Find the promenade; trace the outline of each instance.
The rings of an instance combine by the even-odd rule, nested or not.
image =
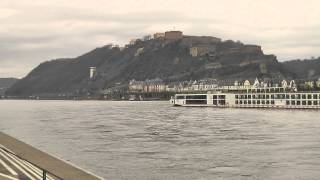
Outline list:
[[[62,160],[52,156],[35,148],[4,133],[0,132],[0,179],[3,180],[64,180],[102,180],[103,178],[98,177],[90,173]]]

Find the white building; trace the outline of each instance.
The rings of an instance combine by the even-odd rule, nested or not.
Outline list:
[[[95,67],[90,67],[89,69],[89,73],[90,79],[94,79],[96,77],[97,73],[97,68]]]
[[[288,86],[288,84],[286,80],[284,80],[281,82],[281,86],[284,88],[287,88]]]
[[[251,85],[249,80],[245,80],[244,85],[245,86],[250,87],[250,85]]]

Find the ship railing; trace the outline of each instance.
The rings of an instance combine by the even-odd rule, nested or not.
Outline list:
[[[10,155],[7,157],[13,156],[18,159],[20,160],[19,163],[14,163],[17,164],[24,164],[24,168],[25,167],[23,171],[27,172],[26,168],[27,166],[29,170],[33,172],[33,174],[39,178],[39,177],[43,180],[64,180],[64,179],[46,169],[42,167],[41,167],[34,163],[25,159],[18,155],[12,152],[6,148],[5,147],[1,147],[1,144],[0,146],[0,150],[8,155]],[[14,158],[9,158],[12,159]]]

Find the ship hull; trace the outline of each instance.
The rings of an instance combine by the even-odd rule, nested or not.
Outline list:
[[[197,94],[176,94],[170,101],[174,106],[191,107],[204,107],[227,108],[259,108],[282,109],[320,109],[320,92],[296,92],[258,93],[227,93],[215,92],[217,93]]]

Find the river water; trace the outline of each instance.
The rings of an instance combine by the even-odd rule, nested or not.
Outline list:
[[[176,180],[197,179],[201,180],[224,179],[319,179],[320,175],[320,111],[312,110],[281,110],[259,109],[229,109],[172,107],[168,102],[80,101],[36,101],[14,100],[0,100],[0,130],[51,154],[77,165],[109,180],[127,179],[140,180]]]

